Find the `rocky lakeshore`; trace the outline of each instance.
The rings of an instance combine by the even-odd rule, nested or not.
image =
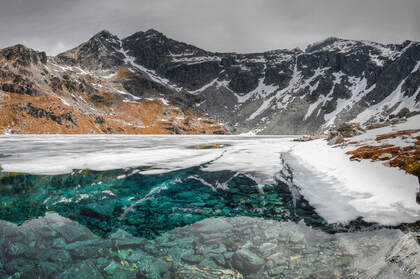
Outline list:
[[[157,278],[221,278],[228,279],[253,278],[420,278],[420,247],[414,236],[397,230],[388,230],[384,229],[370,232],[346,233],[331,235],[310,228],[301,223],[281,222],[246,217],[209,219],[170,231],[153,240],[135,237],[123,231],[119,231],[106,238],[99,238],[84,227],[74,222],[53,213],[49,213],[44,217],[28,221],[20,226],[1,221],[0,257],[0,278]]]
[[[350,155],[350,160],[358,161],[367,159],[373,162],[381,161],[385,166],[397,167],[407,172],[420,178],[420,116],[412,116],[411,118],[378,124],[362,128],[359,123],[344,123],[336,129],[331,130],[324,134],[317,134],[297,138],[296,141],[303,142],[320,139],[328,140],[328,144],[336,148],[345,148],[349,150],[345,153]]]

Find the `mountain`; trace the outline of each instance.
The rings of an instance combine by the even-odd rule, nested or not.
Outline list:
[[[15,105],[26,101],[19,101],[15,91],[26,91],[18,86],[32,89],[38,94],[23,94],[33,107],[44,97],[56,100],[56,105],[73,111],[74,117],[84,119],[76,123],[89,122],[83,132],[165,133],[219,133],[304,134],[317,132],[333,128],[344,122],[352,121],[367,125],[410,116],[420,112],[420,43],[409,41],[398,44],[388,44],[332,38],[310,45],[305,49],[279,50],[247,54],[210,52],[191,45],[174,40],[152,29],[121,39],[107,31],[101,31],[86,42],[53,58],[28,49],[18,52],[12,50],[24,46],[16,46],[1,51],[2,75],[13,74],[20,76],[22,80],[3,79],[1,98],[12,92]],[[9,109],[7,130],[4,119],[2,124],[5,130],[25,131],[21,124],[11,121],[17,112]],[[123,131],[117,129],[121,122],[127,128]],[[69,120],[62,120],[72,127],[77,126]],[[26,104],[25,112],[32,111]],[[66,127],[59,132],[67,132]],[[23,64],[16,62],[23,59]]]
[[[200,101],[200,97],[186,93],[175,92],[153,79],[145,72],[126,68],[132,66],[124,63],[125,56],[115,51],[115,43],[109,33],[101,32],[80,47],[68,52],[67,56],[47,57],[45,53],[32,50],[21,45],[10,47],[0,51],[0,133],[28,133],[32,134],[65,133],[83,133],[162,134],[226,134],[226,127],[207,116],[194,105]]]

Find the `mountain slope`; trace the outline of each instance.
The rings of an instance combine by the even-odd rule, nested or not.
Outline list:
[[[110,51],[108,55],[115,57],[121,53],[125,56],[114,67],[124,64],[130,64],[139,70],[148,74],[161,84],[178,92],[186,92],[200,96],[202,101],[198,106],[210,115],[227,124],[233,133],[246,132],[252,130],[267,134],[300,133],[308,133],[330,128],[345,121],[359,121],[365,123],[383,121],[396,116],[402,116],[419,111],[420,59],[420,43],[407,41],[398,45],[386,45],[364,41],[357,41],[329,38],[319,43],[308,46],[306,50],[279,50],[252,54],[212,53],[190,45],[173,40],[154,30],[138,32],[120,41],[119,48]]]
[[[122,40],[108,31],[101,31],[83,44],[56,57],[49,57],[47,64],[59,71],[70,72],[70,81],[87,74],[92,79],[85,84],[97,91],[117,96],[122,100],[133,102],[142,100],[162,98],[182,111],[191,111],[196,120],[204,117],[216,119],[220,123],[224,123],[230,133],[293,134],[312,133],[332,128],[346,121],[356,121],[366,125],[414,114],[420,111],[420,43],[407,41],[401,44],[386,45],[377,43],[330,38],[309,46],[305,49],[279,50],[251,54],[213,53],[188,44],[176,41],[152,29],[144,32],[138,32]],[[219,125],[214,131],[221,133],[225,128]],[[86,104],[70,104],[78,107]],[[121,113],[129,108],[121,108]],[[93,102],[88,98],[87,103]]]
[[[20,45],[0,50],[0,133],[112,133],[135,134],[222,134],[226,132],[226,128],[207,116],[193,106],[190,102],[197,102],[198,96],[175,93],[144,75],[122,67],[114,71],[108,70],[93,70],[86,64],[95,61],[103,61],[102,67],[109,65],[102,43],[97,44],[97,35],[89,43],[98,48],[94,51],[95,56],[91,56],[87,47],[73,53],[74,58],[46,57],[45,53],[37,52]],[[112,63],[117,61],[111,57]]]

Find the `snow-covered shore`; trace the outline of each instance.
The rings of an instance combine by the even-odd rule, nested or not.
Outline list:
[[[406,173],[402,170],[385,166],[380,162],[372,162],[365,160],[358,162],[349,160],[349,155],[345,154],[349,148],[334,148],[328,145],[326,141],[320,139],[312,141],[300,143],[293,148],[291,155],[296,159],[289,162],[294,174],[294,183],[301,188],[302,193],[317,210],[319,214],[331,223],[349,221],[361,216],[367,222],[377,222],[384,225],[394,225],[404,222],[413,222],[420,219],[420,205],[416,203],[416,194],[418,187],[417,177]]]
[[[379,223],[385,225],[395,225],[405,222],[413,222],[420,219],[420,206],[416,201],[416,195],[419,190],[418,178],[414,175],[409,174],[402,169],[391,167],[390,160],[397,158],[399,152],[415,161],[417,148],[416,144],[417,138],[420,134],[415,130],[420,129],[420,114],[409,119],[405,122],[380,128],[368,130],[364,133],[350,138],[346,138],[346,143],[339,144],[334,146],[328,145],[327,140],[319,139],[305,142],[295,145],[291,152],[292,159],[289,163],[294,171],[294,183],[300,187],[303,194],[317,210],[320,215],[330,222],[346,222],[360,216],[366,221]],[[388,158],[382,155],[381,160],[367,159],[350,160],[351,154],[356,148],[384,147],[398,150],[392,154],[387,154]],[[404,133],[398,134],[398,132],[411,130],[411,134]]]

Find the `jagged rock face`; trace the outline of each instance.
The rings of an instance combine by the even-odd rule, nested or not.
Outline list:
[[[122,40],[124,49],[127,50],[127,54],[133,57],[136,63],[154,71],[177,84],[180,84],[187,89],[192,90],[200,88],[210,81],[216,78],[221,69],[219,58],[215,55],[198,48],[194,46],[179,42],[168,38],[158,31],[152,29],[145,32],[138,32]]]
[[[45,52],[40,52],[32,50],[27,48],[22,45],[17,45],[0,50],[0,57],[12,63],[16,67],[22,66],[23,67],[28,66],[33,63],[36,64],[40,63],[45,64],[47,61],[47,57]]]
[[[407,116],[420,111],[420,43],[407,41],[397,45],[386,45],[364,41],[356,41],[333,38],[308,46],[305,50],[278,50],[252,54],[214,53],[169,38],[155,30],[142,31],[122,39],[106,31],[102,31],[83,44],[54,58],[54,62],[65,67],[80,67],[82,71],[92,70],[112,74],[125,69],[125,74],[119,78],[119,88],[138,98],[162,96],[183,107],[201,111],[227,125],[231,133],[256,132],[263,134],[302,134],[315,132],[338,126],[344,122],[352,121],[367,124],[384,121],[391,118]],[[93,81],[59,79],[51,80],[53,88],[66,88],[72,92],[89,91],[88,95],[94,99],[102,101],[97,92],[100,88],[89,89]]]
[[[98,33],[88,41],[73,49],[58,55],[58,58],[65,63],[72,65],[79,65],[83,68],[96,70],[99,69],[108,69],[124,65],[124,55],[117,51],[121,49],[121,43],[119,38],[105,30]]]

